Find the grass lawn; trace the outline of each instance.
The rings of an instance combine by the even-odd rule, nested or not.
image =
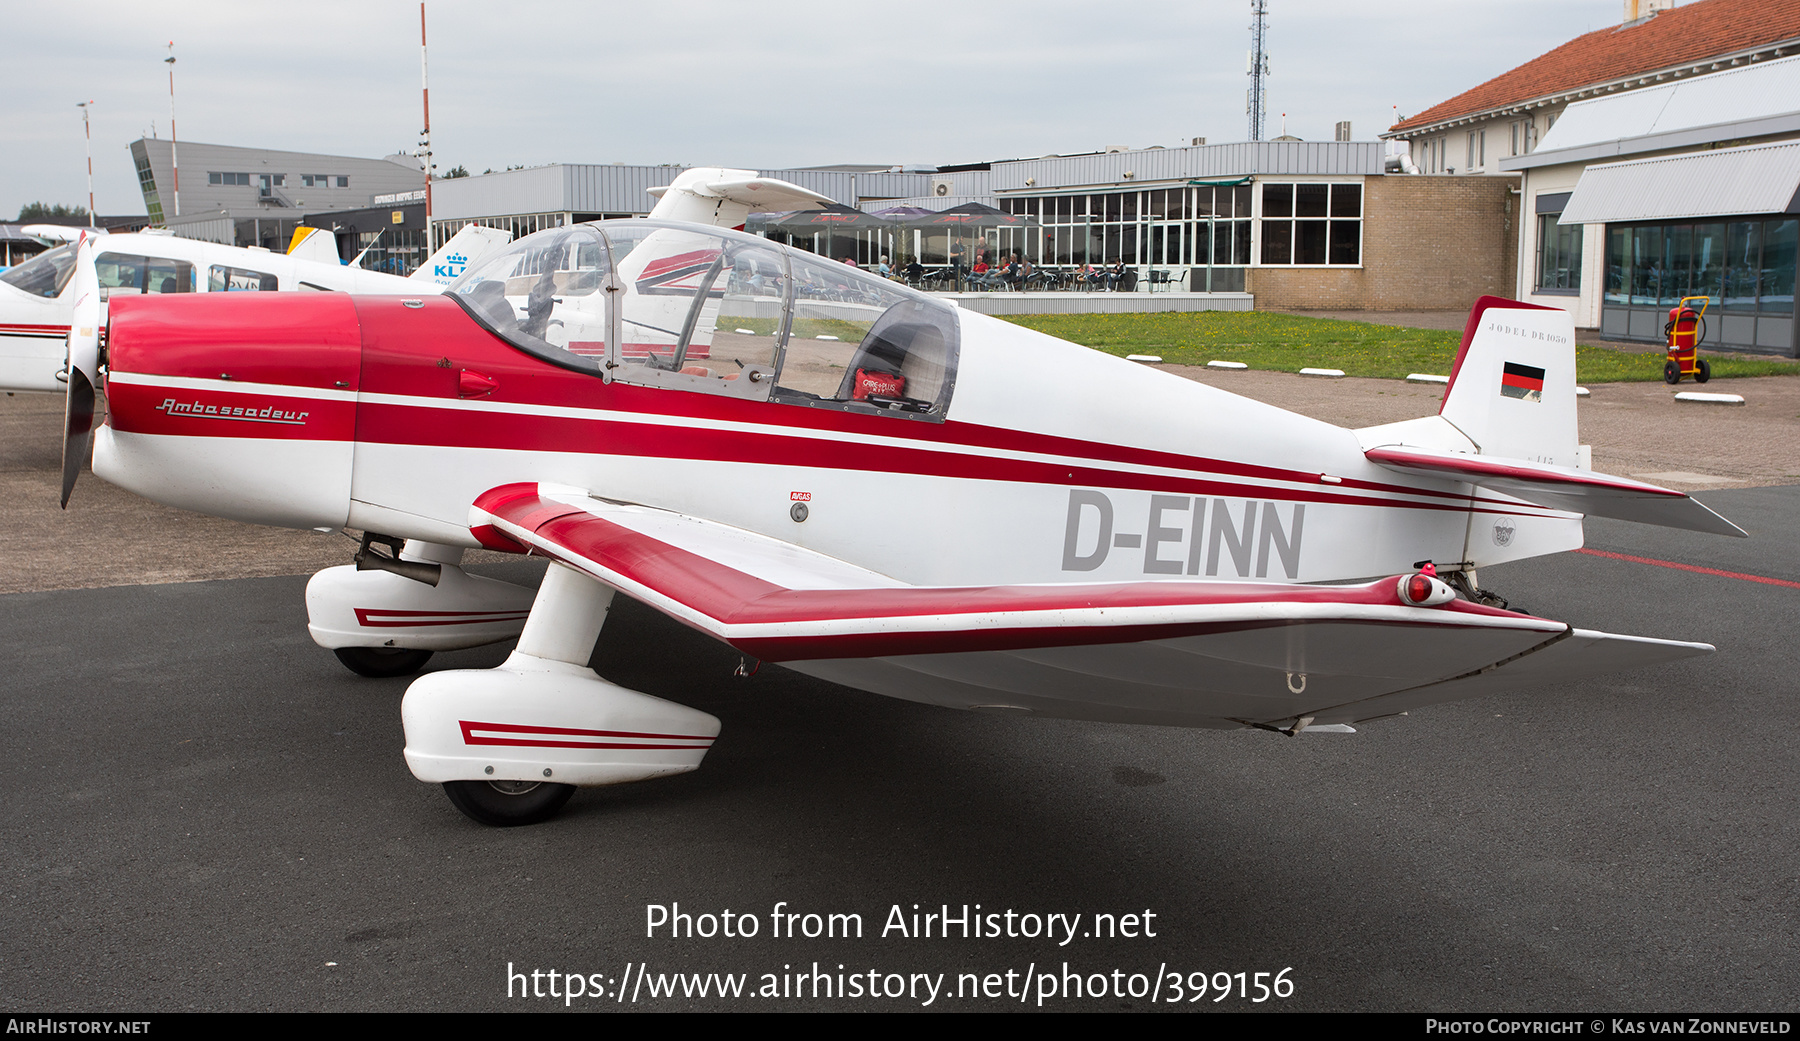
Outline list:
[[[1239,361],[1255,369],[1293,372],[1303,367],[1338,368],[1353,376],[1402,379],[1412,372],[1448,375],[1461,339],[1461,331],[1423,330],[1275,313],[1210,311],[1114,314],[1004,316],[1008,321],[1116,355],[1156,354],[1169,363],[1202,365],[1211,360]],[[1584,383],[1661,380],[1664,357],[1661,353],[1634,353],[1597,346],[1577,346],[1577,380]],[[1709,357],[1715,378],[1800,373],[1800,363],[1790,361]]]

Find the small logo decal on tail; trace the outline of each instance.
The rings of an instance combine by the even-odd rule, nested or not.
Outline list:
[[[1506,362],[1504,367],[1500,390],[1502,395],[1506,397],[1536,402],[1541,401],[1545,375],[1545,369],[1511,362]]]

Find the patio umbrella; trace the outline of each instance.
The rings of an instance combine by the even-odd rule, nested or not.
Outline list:
[[[870,211],[874,215],[898,223],[907,221],[917,217],[932,215],[934,211],[919,207],[901,205],[879,210]]]
[[[796,211],[769,222],[767,226],[795,235],[819,232],[852,231],[890,228],[893,222],[837,203],[829,207],[815,210]]]
[[[768,222],[766,227],[797,238],[805,236],[821,236],[817,253],[837,259],[838,254],[835,240],[843,238],[857,239],[862,232],[889,230],[894,223],[879,217],[839,204],[833,204],[821,209],[797,211]]]
[[[904,222],[904,227],[928,230],[944,230],[952,228],[982,229],[1000,227],[1026,228],[1039,226],[1039,222],[1034,218],[1006,213],[993,207],[971,202]]]

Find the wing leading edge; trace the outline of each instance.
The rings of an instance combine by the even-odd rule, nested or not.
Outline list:
[[[1348,586],[1173,581],[948,587],[918,586],[760,534],[669,511],[599,499],[579,490],[519,483],[483,494],[471,508],[470,529],[487,546],[550,556],[754,657],[879,693],[958,707],[1015,709],[1068,717],[1200,726],[1232,726],[1312,717],[1319,723],[1362,720],[1460,696],[1709,652],[1712,647],[1575,631],[1562,623],[1456,601],[1415,608],[1400,599],[1395,578]],[[1563,644],[1591,650],[1573,656]]]

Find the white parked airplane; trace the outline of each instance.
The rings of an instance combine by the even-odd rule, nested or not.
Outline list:
[[[339,263],[327,233],[297,234],[294,248],[287,254],[178,237],[165,232],[111,234],[36,224],[23,230],[41,238],[59,237],[68,241],[0,274],[0,391],[60,391],[64,390],[66,343],[75,299],[69,292],[80,242],[89,239],[103,316],[108,298],[124,295],[184,294],[229,291],[316,290],[379,294],[440,292],[471,262],[511,240],[509,232],[471,225],[464,228],[407,279]]]
[[[306,591],[311,635],[367,675],[416,672],[433,651],[518,637],[517,650],[496,670],[431,672],[411,684],[402,708],[409,768],[479,822],[515,825],[549,817],[576,787],[639,780],[695,769],[721,730],[716,717],[606,682],[586,667],[615,590],[758,659],[883,695],[967,709],[1195,727],[1337,732],[1427,704],[1709,653],[1710,645],[1605,634],[1513,611],[1475,586],[1476,568],[1580,547],[1583,513],[1740,536],[1737,527],[1683,494],[1578,468],[1573,324],[1568,312],[1485,297],[1474,310],[1439,414],[1362,431],[1338,428],[952,306],[826,259],[731,231],[751,208],[792,208],[811,194],[737,170],[687,170],[646,219],[541,231],[475,264],[442,298],[328,294],[115,300],[104,359],[96,350],[97,286],[77,285],[63,498],[79,471],[102,370],[110,407],[92,453],[97,476],[164,503],[259,524],[363,529],[358,565],[320,571]],[[553,560],[538,592],[463,573],[461,553],[479,545]]]

